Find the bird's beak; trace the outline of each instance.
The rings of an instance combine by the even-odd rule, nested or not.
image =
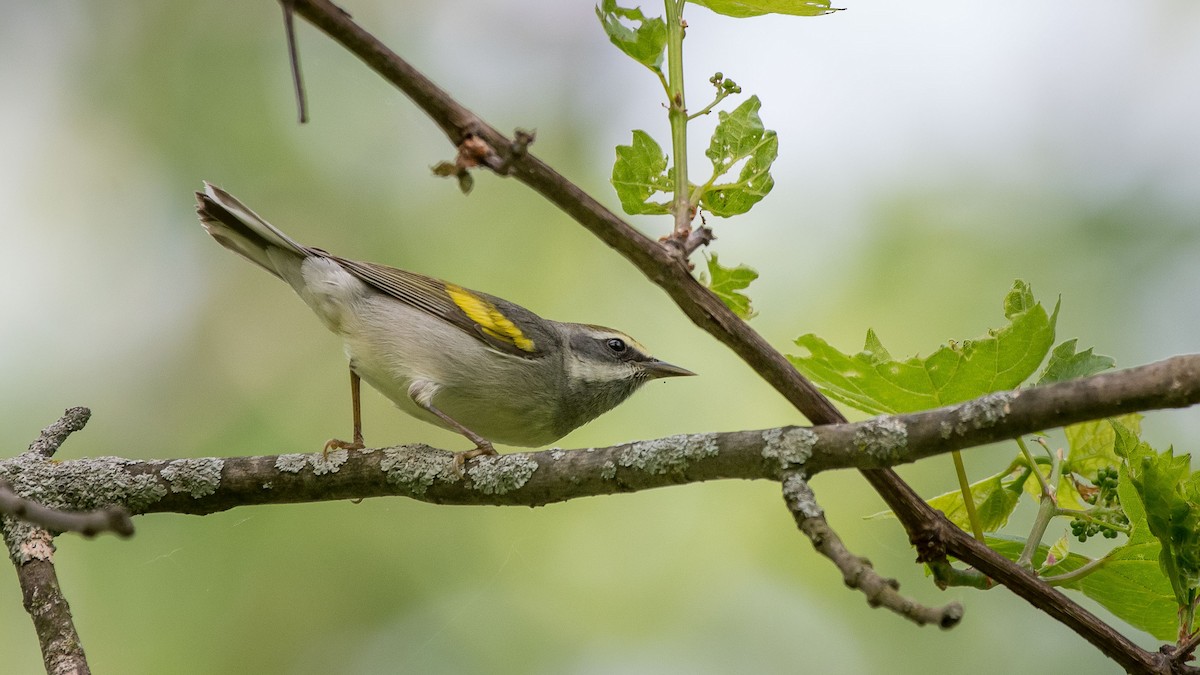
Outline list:
[[[667,377],[682,376],[694,376],[696,373],[681,367],[659,360],[653,360],[641,363],[642,369],[648,374],[651,379]]]

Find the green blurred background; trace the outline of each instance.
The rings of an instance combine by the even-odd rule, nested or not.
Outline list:
[[[518,183],[482,174],[468,199],[428,169],[453,153],[432,122],[355,59],[300,21],[301,52],[313,122],[297,126],[277,3],[126,2],[8,2],[0,31],[0,222],[5,244],[0,341],[0,434],[9,455],[19,452],[68,405],[89,405],[95,417],[58,455],[160,458],[312,451],[349,428],[341,348],[285,286],[215,245],[196,224],[191,193],[206,179],[224,187],[305,243],[446,278],[514,300],[552,318],[616,325],[704,377],[658,383],[561,443],[572,448],[684,432],[765,427],[801,421],[785,403],[615,254]],[[718,69],[763,99],[763,119],[782,139],[774,192],[745,218],[714,220],[722,262],[756,266],[754,326],[779,348],[809,331],[853,351],[871,325],[895,354],[927,353],[947,339],[971,338],[1002,322],[1001,299],[1015,277],[1029,280],[1042,301],[1064,300],[1059,332],[1131,366],[1195,349],[1200,322],[1200,5],[1186,1],[933,3],[864,2],[832,17],[732,20],[690,7],[686,65],[692,104],[704,105],[710,75]],[[538,509],[437,507],[401,499],[247,508],[202,518],[171,515],[140,517],[135,539],[60,537],[58,569],[94,670],[103,673],[485,673],[971,672],[1116,672],[1116,667],[1074,635],[1005,592],[937,591],[923,575],[895,522],[863,520],[883,505],[855,473],[820,475],[814,487],[847,543],[925,603],[963,600],[967,619],[952,632],[917,627],[865,604],[795,530],[773,484],[726,482],[575,502]],[[394,3],[358,1],[345,5],[361,23],[500,129],[537,128],[536,153],[609,205],[618,205],[607,181],[616,146],[636,127],[668,138],[656,80],[609,45],[588,2],[452,0]],[[0,586],[0,671],[29,674],[41,669],[35,637],[12,576]],[[369,444],[420,441],[458,450],[463,439],[407,419],[371,391],[364,412]],[[1200,414],[1152,413],[1145,427],[1152,442],[1193,450]],[[902,471],[926,495],[953,486],[948,458]],[[999,469],[1015,451],[1006,445],[968,453],[973,476]],[[708,120],[693,139],[696,171],[702,167]],[[667,231],[664,218],[634,221],[653,237]]]

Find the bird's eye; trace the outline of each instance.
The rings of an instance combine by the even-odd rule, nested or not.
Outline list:
[[[625,352],[627,348],[626,344],[622,339],[616,338],[611,338],[606,341],[607,347],[615,353],[619,354]]]

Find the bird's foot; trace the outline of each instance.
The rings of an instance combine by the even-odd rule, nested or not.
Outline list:
[[[365,448],[364,440],[360,437],[356,437],[354,441],[349,442],[337,439],[331,439],[326,442],[322,451],[322,455],[323,459],[328,460],[330,450],[336,450],[340,449],[349,450],[360,450]]]
[[[454,453],[453,459],[455,471],[461,478],[464,474],[466,461],[479,456],[489,456],[498,454],[490,442],[481,439],[483,442],[477,442],[477,447],[473,449]]]

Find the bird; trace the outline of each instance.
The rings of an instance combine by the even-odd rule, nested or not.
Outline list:
[[[639,342],[623,332],[599,325],[548,320],[513,302],[432,277],[379,264],[348,259],[296,242],[227,192],[205,181],[203,191],[196,193],[199,222],[215,241],[289,284],[328,329],[341,338],[349,364],[352,414],[352,440],[327,440],[323,451],[364,449],[359,384],[364,381],[409,415],[465,436],[475,447],[454,453],[454,464],[460,473],[467,460],[496,453],[493,443],[525,447],[548,445],[622,403],[650,379],[696,375],[692,371],[655,358]]]

